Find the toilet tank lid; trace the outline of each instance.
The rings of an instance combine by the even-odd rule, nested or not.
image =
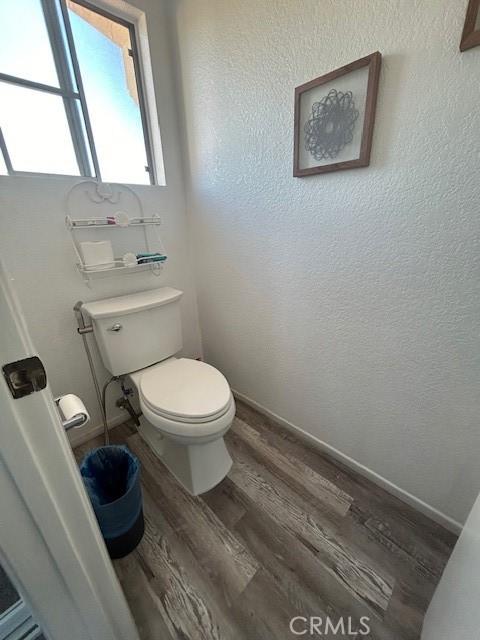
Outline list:
[[[89,302],[82,305],[82,310],[93,319],[116,317],[133,313],[157,307],[177,300],[183,295],[182,291],[169,287],[160,288],[112,298]]]

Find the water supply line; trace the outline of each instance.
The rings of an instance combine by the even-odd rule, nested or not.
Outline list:
[[[104,437],[105,445],[109,445],[109,435],[106,414],[106,406],[104,400],[108,385],[116,378],[114,377],[109,380],[105,385],[101,393],[95,370],[91,352],[86,335],[93,332],[93,326],[85,324],[84,318],[81,310],[83,305],[83,301],[78,301],[73,308],[77,321],[78,326],[77,331],[82,338],[93,380],[98,402],[100,407],[104,430]]]
[[[116,401],[116,406],[123,409],[128,412],[131,418],[137,427],[141,426],[140,425],[140,419],[142,412],[138,413],[135,410],[130,401],[130,396],[132,395],[133,391],[125,386],[124,380],[121,376],[117,379],[120,381],[122,393],[122,397]]]

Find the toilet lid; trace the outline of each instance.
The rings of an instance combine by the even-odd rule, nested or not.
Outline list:
[[[139,386],[141,397],[150,410],[157,414],[188,421],[216,416],[227,409],[231,400],[231,393],[229,385],[224,376],[215,368],[203,362],[194,360],[181,358],[170,360],[146,371],[141,378]]]

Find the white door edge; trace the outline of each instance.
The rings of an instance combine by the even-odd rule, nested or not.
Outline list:
[[[4,378],[0,374],[0,502],[2,514],[0,525],[0,556],[15,584],[46,634],[53,640],[138,640],[138,634],[100,533],[67,438],[60,421],[49,387],[14,401]],[[37,355],[29,335],[26,323],[13,289],[13,285],[0,260],[0,367],[10,362]],[[72,320],[72,340],[75,329]]]

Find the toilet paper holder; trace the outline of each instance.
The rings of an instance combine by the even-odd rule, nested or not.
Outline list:
[[[89,422],[90,418],[89,414],[80,398],[72,394],[67,394],[54,399],[62,421],[63,428],[67,431],[73,428],[83,426]],[[61,405],[66,405],[66,404],[70,405],[68,413],[64,412]]]

